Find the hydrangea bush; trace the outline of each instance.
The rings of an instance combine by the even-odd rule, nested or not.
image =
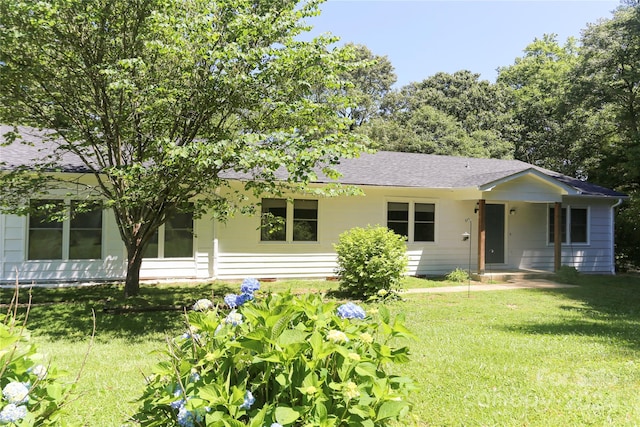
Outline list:
[[[0,314],[0,387],[2,394],[0,401],[0,425],[27,426],[51,426],[66,425],[62,417],[64,403],[69,400],[75,384],[65,384],[60,381],[60,377],[63,373],[59,372],[44,359],[42,355],[38,354],[35,345],[30,342],[30,336],[24,325],[16,320],[16,313],[11,307],[7,314]]]
[[[148,378],[146,388],[140,398],[140,408],[131,420],[142,426],[244,426],[260,427],[313,426],[384,426],[407,415],[411,407],[405,399],[414,386],[411,379],[390,374],[387,370],[391,364],[408,362],[408,348],[396,344],[413,335],[405,328],[401,314],[393,319],[386,307],[380,307],[374,315],[354,303],[340,304],[324,301],[320,295],[270,294],[263,298],[255,298],[256,281],[252,289],[243,289],[253,297],[232,307],[230,311],[213,306],[203,311],[191,311],[188,315],[188,332],[170,342],[165,358]]]

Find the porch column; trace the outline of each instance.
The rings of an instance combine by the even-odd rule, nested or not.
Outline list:
[[[554,271],[556,272],[560,270],[561,264],[561,244],[562,240],[561,233],[561,202],[556,202],[554,206]]]
[[[485,237],[485,200],[481,198],[478,202],[478,274],[483,275],[485,272],[485,248],[486,244]]]

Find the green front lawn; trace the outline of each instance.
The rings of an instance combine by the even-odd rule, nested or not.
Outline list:
[[[446,294],[409,294],[404,301],[390,304],[392,311],[406,313],[408,326],[419,338],[411,343],[412,361],[399,369],[419,382],[420,391],[414,395],[416,425],[599,425],[639,425],[640,418],[640,277],[582,277],[579,288],[548,290],[532,289]],[[128,301],[121,301],[121,288],[110,286],[76,289],[34,289],[29,325],[40,351],[49,355],[57,366],[69,370],[71,380],[82,365],[92,327],[92,308],[96,314],[96,336],[78,385],[82,395],[69,406],[70,420],[89,426],[119,426],[136,406],[133,401],[142,392],[145,375],[159,356],[153,352],[163,348],[165,338],[182,333],[183,317],[180,307],[189,305],[198,298],[224,295],[237,290],[237,284],[198,285],[188,286],[144,286],[141,297]],[[263,282],[263,290],[280,292],[292,287],[299,290],[335,289],[337,282]],[[410,287],[432,287],[444,284],[438,281],[411,282]],[[5,303],[10,291],[3,290],[0,296]],[[152,311],[157,305],[168,309],[163,311]]]

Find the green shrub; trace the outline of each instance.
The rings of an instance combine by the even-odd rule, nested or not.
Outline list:
[[[408,263],[406,252],[405,238],[384,227],[379,226],[373,227],[363,228],[354,228],[341,234],[339,238],[339,242],[335,247],[338,258],[338,268],[337,273],[340,277],[340,285],[339,290],[351,297],[364,299],[376,295],[379,290],[391,291],[399,288]]]
[[[17,320],[17,291],[6,315],[0,313],[0,425],[30,426],[53,426],[66,425],[63,419],[63,406],[70,400],[75,384],[64,384],[59,380],[63,373],[59,372],[38,353],[35,345],[31,343],[29,334],[24,323]]]
[[[140,400],[141,406],[131,420],[142,426],[368,426],[385,426],[406,416],[411,406],[405,399],[414,386],[410,379],[389,374],[384,369],[391,363],[408,362],[408,348],[393,346],[396,337],[411,337],[400,315],[393,320],[384,306],[374,315],[367,315],[362,308],[352,303],[345,304],[325,303],[319,295],[294,296],[289,293],[280,295],[272,294],[260,301],[243,292],[244,297],[235,295],[225,299],[238,307],[227,313],[206,300],[199,300],[193,308],[205,310],[188,312],[188,332],[170,342],[165,360],[156,367]]]
[[[555,280],[561,283],[574,284],[578,283],[579,279],[579,274],[578,270],[574,267],[565,265],[562,265],[555,274]]]
[[[461,283],[462,282],[468,281],[470,277],[467,271],[459,268],[456,268],[456,269],[452,271],[446,275],[446,279],[449,281]]]

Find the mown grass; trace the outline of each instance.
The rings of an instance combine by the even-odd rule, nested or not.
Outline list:
[[[416,380],[421,389],[413,395],[415,425],[517,426],[580,425],[639,425],[640,419],[640,279],[636,277],[599,277],[581,276],[578,288],[548,290],[532,289],[463,293],[407,294],[405,300],[389,305],[394,312],[404,314],[417,339],[408,343],[412,351],[411,363],[395,368]],[[92,311],[96,312],[96,336],[78,385],[81,397],[69,406],[69,421],[89,426],[119,426],[136,407],[133,401],[142,391],[145,375],[159,358],[166,339],[182,332],[184,323],[181,307],[187,307],[199,298],[223,295],[237,290],[237,284],[220,283],[185,286],[143,286],[141,297],[124,301],[119,286],[103,286],[75,289],[34,289],[29,327],[40,351],[49,355],[57,366],[68,370],[72,379],[82,364],[92,327]],[[336,289],[336,282],[291,281],[263,283],[263,290],[279,292],[292,288],[299,291]],[[451,283],[420,281],[410,287],[435,287]],[[7,302],[11,290],[1,290],[0,301]],[[158,306],[163,306],[166,311],[144,311]]]

